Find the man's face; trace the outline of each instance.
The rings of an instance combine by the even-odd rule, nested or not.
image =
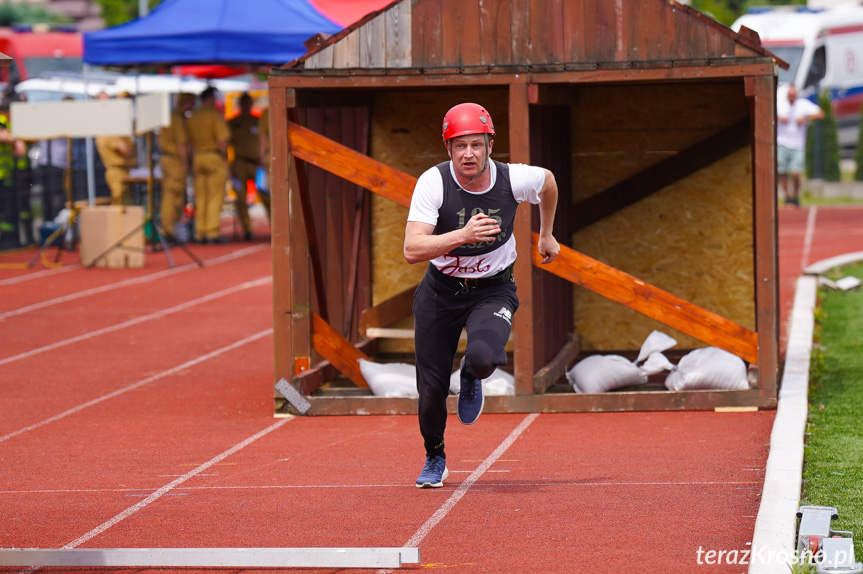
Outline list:
[[[789,103],[793,104],[796,99],[797,93],[796,89],[794,86],[790,86],[788,90],[788,94],[787,95]]]
[[[493,144],[493,140],[489,141],[488,150],[486,148],[486,139],[484,134],[472,134],[454,138],[449,141],[449,146],[453,164],[457,173],[468,178],[474,178],[481,172],[486,164],[487,158]]]

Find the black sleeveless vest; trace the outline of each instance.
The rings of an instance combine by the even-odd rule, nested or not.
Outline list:
[[[502,246],[513,233],[514,221],[518,204],[513,195],[508,165],[492,160],[497,168],[496,181],[489,191],[481,194],[473,194],[462,190],[450,171],[450,161],[436,165],[441,174],[443,183],[443,199],[434,233],[436,235],[463,228],[470,218],[481,212],[498,221],[502,231],[496,236],[494,241],[465,244],[448,252],[460,256],[475,256],[488,253]]]

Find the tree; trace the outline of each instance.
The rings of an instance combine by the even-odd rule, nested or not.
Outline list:
[[[106,27],[110,27],[125,23],[139,17],[139,8],[140,4],[139,0],[95,0],[102,8],[102,16],[106,23]],[[163,1],[162,0],[147,0],[149,8],[152,9]]]
[[[789,5],[806,5],[806,0],[692,0],[691,4],[695,8],[725,25],[730,26],[735,20],[748,11],[751,7],[755,7]]]
[[[13,4],[8,0],[4,0],[0,7],[0,26],[30,25],[35,24],[54,24],[71,23],[69,19],[57,14],[52,13],[40,6],[34,6],[24,3],[17,3]]]
[[[806,155],[806,166],[807,176],[811,178],[818,178],[834,182],[840,181],[839,152],[837,124],[827,92],[825,91],[819,97],[818,103],[826,116],[821,120],[812,121],[807,134]]]

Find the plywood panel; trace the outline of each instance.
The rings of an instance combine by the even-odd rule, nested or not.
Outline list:
[[[511,34],[513,61],[514,64],[528,64],[532,63],[531,45],[530,10],[530,0],[511,0],[510,5],[511,15]]]
[[[438,0],[414,0],[412,9],[411,44],[411,54],[414,67],[440,66],[443,57],[442,46],[442,34],[441,30],[442,22],[441,7]]]
[[[443,60],[437,65],[454,66],[478,65],[481,61],[480,40],[480,8],[478,2],[465,2],[461,0],[440,0],[442,8],[442,42]]]
[[[395,5],[385,13],[385,67],[390,68],[402,68],[411,66],[411,2],[407,0]]]
[[[358,29],[360,33],[360,43],[359,66],[365,68],[383,68],[385,59],[385,14],[382,13],[368,22]]]
[[[585,45],[587,52],[586,57],[587,61],[606,62],[614,61],[616,56],[614,2],[605,0],[585,0],[584,6],[585,10],[583,24],[586,35]]]
[[[556,63],[564,60],[563,0],[530,0],[530,27],[532,60],[548,63]]]
[[[755,326],[752,192],[751,187],[751,151],[744,149],[574,235],[572,245],[580,251],[752,330]],[[659,329],[678,339],[678,349],[704,346],[693,339],[579,288],[575,296],[575,324],[585,350],[636,350],[652,330]]]
[[[513,63],[512,35],[511,12],[509,2],[481,2],[479,14],[480,18],[480,36],[482,40],[480,44],[480,65],[507,65]]]
[[[584,22],[585,11],[584,4],[585,0],[568,0],[563,3],[562,24],[564,31],[564,57],[566,62],[584,62],[586,59],[586,34]]]
[[[734,123],[748,116],[748,104],[744,96],[742,82],[723,83],[659,84],[591,86],[579,88],[571,97],[574,105],[572,150],[573,162],[574,200],[581,200],[655,164]]]
[[[355,30],[333,45],[334,52],[333,55],[333,67],[337,69],[342,69],[355,67],[359,66],[360,39],[360,30]]]

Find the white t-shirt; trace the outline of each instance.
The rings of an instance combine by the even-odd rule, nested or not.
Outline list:
[[[798,126],[797,119],[815,114],[820,111],[820,107],[809,100],[797,97],[792,105],[786,98],[780,98],[777,102],[777,144],[793,149],[805,149],[808,121]],[[784,122],[779,120],[778,118],[789,118]]]
[[[515,238],[513,234],[502,246],[490,252],[475,256],[456,256],[448,254],[432,259],[431,263],[448,275],[456,277],[483,277],[495,275],[505,269],[514,262],[517,256]],[[407,220],[437,226],[438,212],[443,202],[443,183],[440,170],[433,166],[421,175],[415,187]],[[532,204],[538,204],[540,200],[539,193],[545,183],[545,172],[542,168],[521,164],[509,164],[510,180],[513,196],[517,202],[527,201]],[[489,191],[496,181],[497,169],[494,162],[489,162],[490,184],[486,190],[479,192],[466,192],[478,195]],[[450,172],[455,179],[452,162],[450,162]]]

